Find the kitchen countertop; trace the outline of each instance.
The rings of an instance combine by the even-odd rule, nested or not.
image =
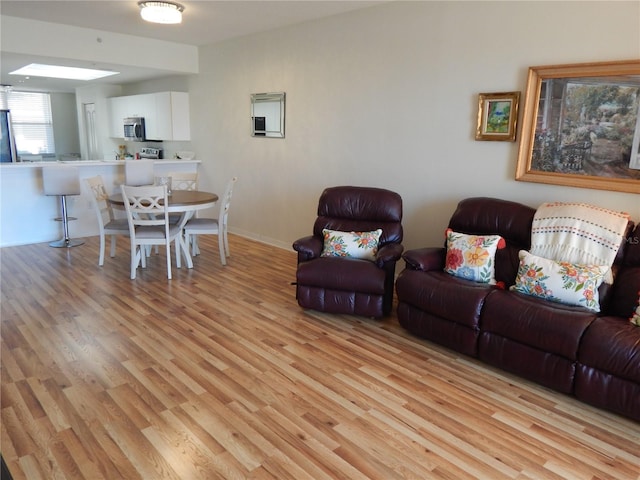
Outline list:
[[[26,168],[32,168],[60,164],[71,165],[75,165],[79,167],[85,166],[96,165],[114,166],[123,165],[125,161],[121,160],[67,160],[63,161],[52,161],[30,162],[2,163],[0,167],[5,168],[17,168],[21,167]],[[200,164],[202,161],[195,159],[188,160],[182,159],[159,159],[153,161],[157,164]]]
[[[73,238],[80,238],[99,234],[99,229],[93,204],[91,199],[92,193],[83,180],[100,174],[108,194],[116,193],[124,180],[124,161],[109,160],[103,161],[97,160],[87,161],[78,160],[61,162],[34,162],[0,163],[0,247],[53,241],[61,237],[61,225],[53,219],[60,216],[60,200],[58,196],[44,196],[42,176],[43,167],[76,166],[81,182],[81,194],[69,196],[67,200],[67,208],[76,221],[70,223],[70,233]],[[154,160],[154,172],[160,176],[176,172],[197,172],[203,162],[196,160],[166,159],[168,160]]]

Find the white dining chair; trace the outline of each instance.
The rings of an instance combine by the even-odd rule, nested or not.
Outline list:
[[[220,200],[219,214],[217,218],[193,218],[187,221],[184,228],[185,244],[187,249],[190,249],[194,256],[200,253],[197,241],[197,235],[210,234],[218,235],[219,251],[221,264],[226,266],[226,258],[230,256],[230,252],[227,232],[228,216],[233,189],[238,177],[233,177],[228,183],[225,192]]]
[[[116,251],[116,241],[117,235],[129,236],[129,227],[127,218],[116,218],[114,210],[108,200],[108,195],[102,177],[100,175],[84,179],[85,183],[91,192],[91,202],[96,213],[99,229],[100,242],[99,259],[98,265],[103,267],[106,241],[106,236],[110,236],[110,257],[115,257]]]
[[[140,159],[138,160],[125,160],[125,184],[132,186],[153,185],[155,177],[154,174],[154,160],[150,159]]]
[[[197,186],[198,176],[197,172],[172,172],[167,175],[172,178],[172,189],[176,190],[197,191]]]
[[[44,194],[50,196],[59,196],[61,203],[61,216],[55,219],[62,222],[63,228],[63,238],[48,244],[53,247],[74,247],[84,244],[84,241],[79,239],[71,239],[69,233],[69,220],[76,220],[76,218],[68,216],[67,207],[67,196],[72,195],[80,195],[81,191],[79,177],[79,172],[78,168],[74,166],[59,165],[43,166],[42,173]]]
[[[130,278],[135,279],[138,265],[146,268],[146,246],[165,245],[166,249],[167,278],[172,279],[171,264],[171,242],[175,242],[176,256],[176,265],[179,269],[181,265],[180,257],[181,253],[180,243],[181,237],[180,225],[170,225],[168,218],[168,198],[166,185],[153,186],[133,186],[121,185],[121,189],[128,221],[131,247],[131,269]]]
[[[175,191],[197,191],[197,172],[173,172],[168,174],[168,177],[171,178],[172,190]],[[177,223],[182,220],[182,214],[175,213],[171,213],[169,217],[171,225]]]

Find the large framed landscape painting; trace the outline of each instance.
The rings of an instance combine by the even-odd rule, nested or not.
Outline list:
[[[640,59],[636,60],[530,67],[528,77],[515,180],[636,193],[640,192]]]

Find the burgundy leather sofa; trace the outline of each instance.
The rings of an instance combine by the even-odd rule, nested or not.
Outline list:
[[[301,307],[330,313],[352,314],[371,317],[381,317],[389,314],[392,309],[396,263],[400,260],[403,249],[402,200],[399,194],[385,189],[369,187],[338,186],[325,189],[320,196],[316,218],[313,228],[313,235],[302,238],[294,242],[293,247],[298,253],[296,279],[296,297]],[[320,256],[323,249],[323,232],[324,228],[339,231],[370,231],[382,229],[375,261]]]
[[[536,298],[508,290],[515,282],[519,263],[518,252],[530,248],[531,223],[536,210],[516,202],[482,197],[465,199],[459,203],[449,222],[449,227],[455,231],[468,234],[499,234],[506,240],[506,247],[497,251],[495,259],[496,280],[504,286],[476,283],[444,273],[446,247],[440,247],[409,250],[403,254],[406,266],[396,281],[399,323],[411,333],[564,393],[573,395],[585,402],[640,421],[640,329],[628,321],[637,305],[640,288],[640,226],[633,231],[631,223],[614,263],[615,279],[613,285],[600,287],[601,313]]]

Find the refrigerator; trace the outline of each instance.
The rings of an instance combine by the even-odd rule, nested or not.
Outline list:
[[[10,111],[8,110],[0,110],[0,163],[9,163],[17,161],[15,142],[12,129]]]

